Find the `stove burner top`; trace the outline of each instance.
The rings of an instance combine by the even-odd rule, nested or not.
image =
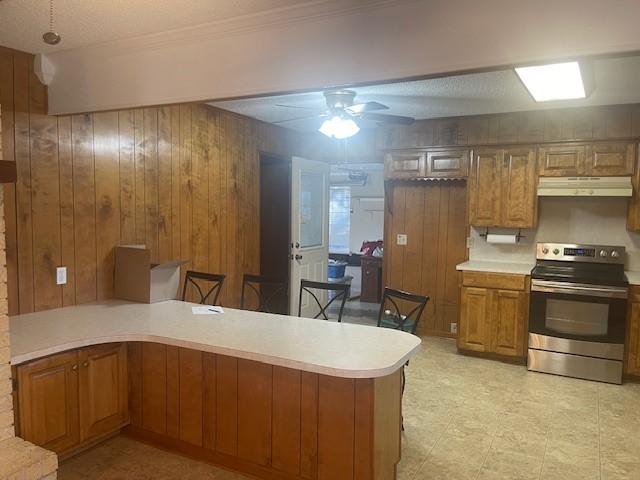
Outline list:
[[[555,281],[610,286],[625,286],[629,285],[624,272],[624,262],[625,248],[621,246],[613,246],[547,243],[537,243],[537,261],[536,266],[532,272],[532,278]]]
[[[624,286],[628,285],[624,271],[624,266],[620,264],[596,264],[576,262],[551,261],[539,260],[532,272],[531,278],[567,282],[598,285],[617,286]]]

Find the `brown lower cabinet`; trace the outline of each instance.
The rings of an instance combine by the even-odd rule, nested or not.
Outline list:
[[[525,358],[525,340],[528,316],[528,293],[526,289],[527,282],[525,276],[505,274],[479,274],[475,272],[464,272],[461,290],[461,300],[458,330],[458,348],[462,350],[485,353],[492,353],[508,357]]]
[[[105,435],[117,431],[128,422],[127,383],[127,351],[124,343],[100,345],[62,353],[17,366],[17,405],[18,415],[17,434],[24,439],[60,454],[64,454]]]
[[[633,285],[630,289],[628,312],[627,341],[626,364],[626,373],[630,375],[640,376],[640,287]]]

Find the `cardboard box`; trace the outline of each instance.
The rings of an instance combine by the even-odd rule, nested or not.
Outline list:
[[[142,245],[115,246],[115,285],[114,294],[115,298],[144,303],[153,303],[166,300],[177,299],[180,280],[180,266],[188,261],[180,260],[155,264],[151,262],[151,251]]]

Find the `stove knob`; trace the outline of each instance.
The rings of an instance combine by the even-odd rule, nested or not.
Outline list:
[[[608,256],[608,252],[605,250],[601,250],[599,253],[600,257],[606,258]]]
[[[620,255],[618,251],[616,250],[612,250],[611,253],[611,257],[614,258],[618,258]]]
[[[557,255],[561,252],[560,251],[558,248],[555,248],[553,251],[554,254]]]
[[[546,255],[547,254],[549,253],[549,249],[547,247],[543,247],[542,249],[542,253]]]

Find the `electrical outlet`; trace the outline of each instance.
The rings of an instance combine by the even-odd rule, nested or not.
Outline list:
[[[458,329],[457,328],[457,323],[453,322],[450,325],[450,332],[453,334],[457,334]]]
[[[466,245],[467,249],[469,249],[474,247],[474,239],[470,236],[466,238]]]
[[[57,267],[56,270],[56,284],[59,285],[63,285],[67,283],[67,271],[66,267],[62,266],[63,267]]]
[[[397,234],[397,245],[407,245],[407,235],[405,234]]]

